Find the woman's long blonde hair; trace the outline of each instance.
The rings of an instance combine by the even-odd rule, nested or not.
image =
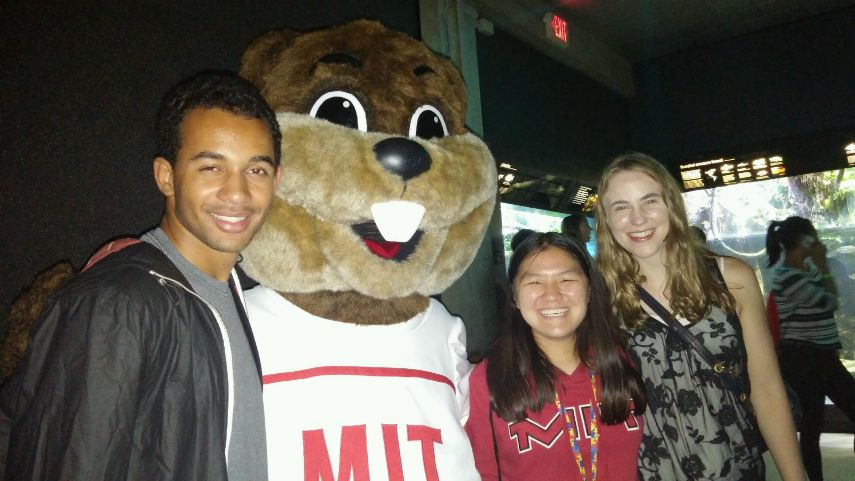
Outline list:
[[[715,255],[693,237],[689,229],[684,203],[676,180],[660,163],[651,157],[637,152],[628,152],[613,159],[603,172],[598,189],[601,201],[596,206],[597,240],[597,261],[612,296],[612,303],[616,314],[630,327],[637,327],[646,316],[640,302],[636,286],[644,281],[637,261],[617,243],[607,224],[607,209],[601,199],[608,189],[611,176],[620,171],[634,171],[643,173],[657,182],[662,188],[663,200],[668,211],[669,231],[664,241],[664,261],[667,271],[665,292],[674,313],[694,322],[706,316],[713,304],[733,313],[735,302],[728,290],[710,270],[710,261],[714,261]]]

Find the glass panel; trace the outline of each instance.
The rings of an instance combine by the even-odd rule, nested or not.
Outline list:
[[[512,252],[510,245],[512,237],[521,229],[529,229],[539,232],[560,232],[562,219],[570,214],[542,209],[528,207],[502,202],[500,206],[502,219],[502,232],[505,255],[506,269]],[[586,218],[592,230],[591,239],[586,245],[588,251],[592,256],[596,256],[596,245],[594,228],[595,224],[592,219]]]
[[[702,228],[707,234],[708,246],[715,252],[740,258],[755,268],[765,295],[771,281],[765,249],[765,239],[768,226],[772,220],[782,220],[789,216],[797,215],[811,220],[828,250],[829,265],[837,283],[841,306],[835,314],[843,346],[840,355],[850,372],[855,372],[855,167],[823,172],[688,192],[683,194],[690,224]]]

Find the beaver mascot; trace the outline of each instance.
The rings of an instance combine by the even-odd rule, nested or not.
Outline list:
[[[257,85],[278,115],[282,133],[283,177],[266,224],[243,254],[242,268],[262,285],[247,292],[246,301],[262,364],[270,481],[316,480],[465,481],[479,479],[463,427],[468,411],[468,372],[464,325],[431,296],[442,292],[463,273],[476,253],[495,204],[496,167],[486,144],[465,129],[466,93],[461,76],[449,61],[432,53],[422,43],[373,21],[356,21],[349,24],[303,34],[283,30],[268,33],[253,41],[242,58],[241,74]]]

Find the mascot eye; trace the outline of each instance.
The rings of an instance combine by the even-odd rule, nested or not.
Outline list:
[[[448,136],[448,130],[443,117],[439,110],[430,105],[423,105],[417,109],[410,120],[409,137],[419,137],[425,139],[436,138],[440,138]]]
[[[310,110],[309,115],[316,118],[327,120],[333,123],[367,132],[367,123],[365,109],[356,97],[349,93],[341,91],[332,91],[324,94],[314,102]]]

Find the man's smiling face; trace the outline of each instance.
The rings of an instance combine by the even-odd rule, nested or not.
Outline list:
[[[236,257],[246,246],[260,227],[266,215],[278,182],[278,172],[273,163],[274,155],[273,140],[267,124],[263,120],[243,117],[220,109],[196,108],[185,115],[180,131],[180,145],[173,165],[161,158],[156,159],[155,170],[159,185],[167,200],[165,222],[169,234],[181,254],[197,265],[205,265],[204,259],[225,256]]]

